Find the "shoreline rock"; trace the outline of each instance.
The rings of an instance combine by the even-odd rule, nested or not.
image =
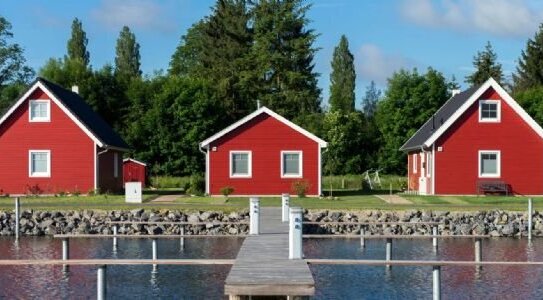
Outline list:
[[[412,210],[406,211],[347,211],[305,210],[304,221],[319,222],[409,222],[414,224],[364,225],[366,235],[427,235],[432,233],[432,226],[420,224],[418,222],[439,222],[438,231],[440,235],[482,235],[516,237],[527,235],[527,214],[522,212],[509,212],[500,210],[467,212],[427,211]],[[224,225],[219,222],[249,222],[248,211],[227,213],[215,211],[185,212],[174,210],[156,210],[134,209],[133,210],[111,211],[90,210],[76,211],[41,211],[25,210],[21,212],[20,225],[21,235],[86,234],[113,234],[113,229],[107,222],[114,221],[184,222],[209,222],[202,225],[183,225],[186,234],[196,235],[207,234],[220,234],[229,235],[248,234],[249,224],[238,224]],[[163,234],[180,234],[181,225],[141,224],[118,225],[118,233],[136,235]],[[322,225],[305,224],[303,233],[312,234],[360,234],[360,224]],[[14,235],[15,224],[14,213],[10,211],[0,211],[0,236]],[[533,216],[533,225],[532,232],[534,236],[543,236],[543,214],[535,212]]]

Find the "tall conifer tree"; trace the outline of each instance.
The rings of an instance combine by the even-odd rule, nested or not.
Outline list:
[[[493,50],[491,43],[487,42],[485,50],[477,52],[473,59],[473,66],[476,68],[475,72],[466,77],[466,82],[472,85],[476,85],[484,83],[488,78],[492,77],[499,83],[503,82],[503,77],[502,66],[497,60],[497,54]]]
[[[317,49],[312,46],[317,36],[313,30],[306,28],[309,22],[306,16],[309,6],[303,4],[303,0],[260,0],[254,7],[253,11],[254,21],[254,42],[251,55],[252,61],[256,64],[255,69],[250,78],[256,95],[263,103],[289,119],[293,118],[299,115],[320,111],[320,90],[317,86],[317,75],[314,71],[313,57]]]
[[[79,60],[84,66],[88,66],[90,60],[90,56],[87,50],[88,39],[87,39],[85,31],[83,30],[82,23],[78,18],[75,18],[72,23],[72,27],[71,36],[67,43],[67,48],[68,58],[71,60]]]
[[[141,76],[140,63],[140,51],[139,53],[140,46],[137,42],[134,33],[131,32],[128,26],[124,26],[120,33],[116,46],[115,69],[115,75],[119,75],[123,77],[128,77],[128,78]]]
[[[538,31],[533,38],[528,40],[526,45],[526,49],[522,51],[517,68],[517,72],[513,75],[514,87],[515,91],[519,91],[543,85],[543,22],[539,27]]]
[[[332,70],[330,77],[331,84],[330,87],[330,96],[329,103],[331,111],[336,111],[351,112],[355,110],[355,83],[356,77],[354,65],[354,58],[349,49],[349,44],[345,35],[342,35],[339,43],[337,47],[335,47],[331,64]]]

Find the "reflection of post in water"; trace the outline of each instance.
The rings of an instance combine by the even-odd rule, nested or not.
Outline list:
[[[151,287],[153,290],[157,290],[159,286],[158,283],[158,270],[156,267],[156,265],[153,265],[153,268],[151,274],[150,281]]]

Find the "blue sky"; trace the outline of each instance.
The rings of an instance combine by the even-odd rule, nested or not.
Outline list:
[[[386,86],[386,78],[400,68],[417,68],[422,71],[431,66],[449,77],[454,74],[465,89],[464,77],[472,71],[472,57],[478,50],[482,50],[487,40],[492,43],[507,77],[513,72],[521,52],[525,47],[528,38],[532,38],[543,18],[543,1],[517,0],[446,0],[442,1],[420,0],[381,1],[363,0],[313,0],[308,16],[313,22],[308,26],[320,34],[315,46],[321,48],[315,58],[316,71],[321,74],[319,84],[323,91],[323,101],[327,103],[329,84],[330,62],[333,51],[342,33],[348,37],[351,50],[354,54],[357,74],[357,105],[369,81],[375,80],[381,88]],[[69,36],[71,21],[76,17],[82,20],[88,39],[92,65],[95,69],[114,61],[115,42],[122,26],[126,24],[134,31],[141,46],[142,70],[148,74],[160,69],[166,70],[171,56],[179,42],[180,38],[192,24],[209,13],[214,0],[90,0],[83,1],[63,0],[27,0],[7,1],[3,0],[0,13],[13,24],[14,41],[25,47],[25,55],[30,66],[37,70],[51,57],[62,57],[66,52],[66,42]]]

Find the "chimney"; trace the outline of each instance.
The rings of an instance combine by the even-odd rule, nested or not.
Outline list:
[[[260,101],[261,100],[257,100],[257,110],[260,109],[261,106]]]
[[[73,85],[71,89],[72,91],[73,92],[77,94],[79,94],[79,87],[77,85]]]
[[[452,96],[454,96],[460,93],[462,91],[459,89],[454,89],[450,92],[452,92]]]

